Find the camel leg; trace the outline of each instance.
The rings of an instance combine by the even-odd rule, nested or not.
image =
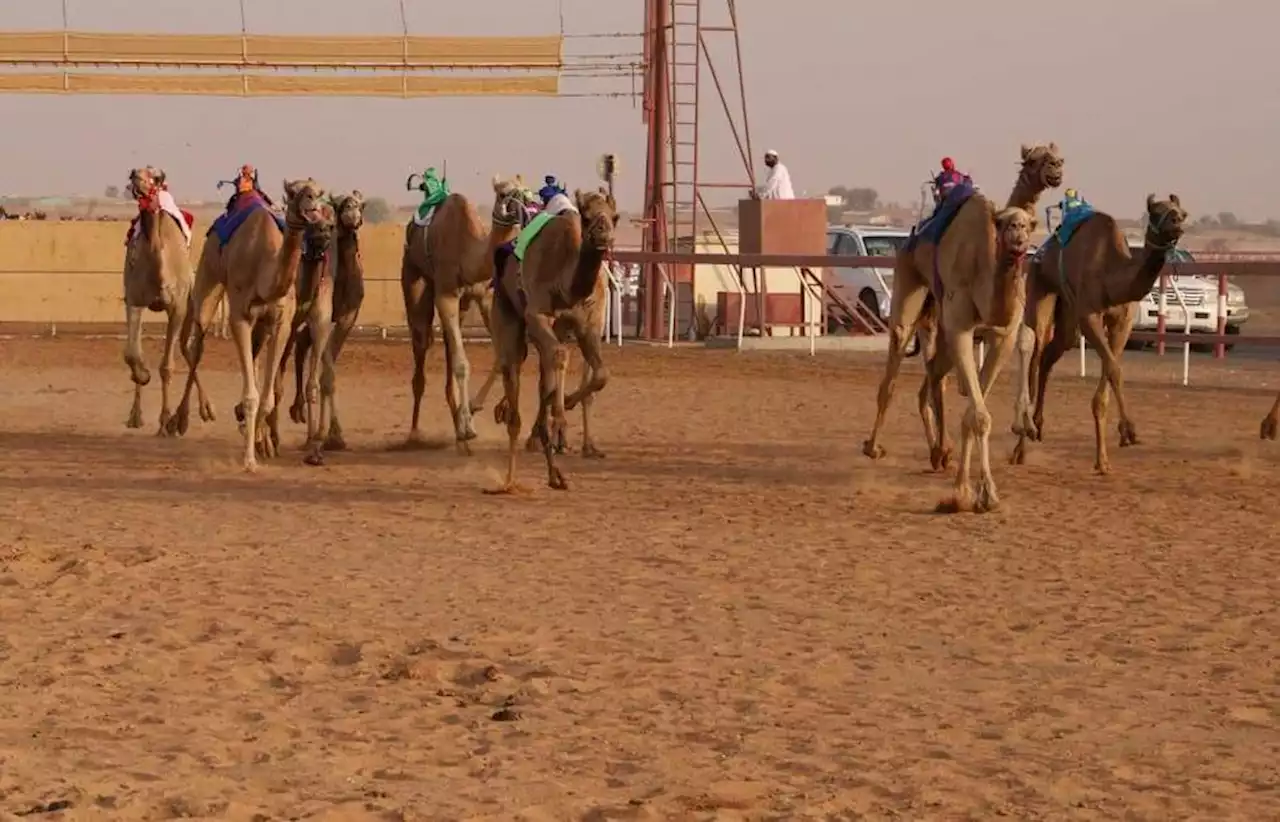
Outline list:
[[[241,313],[229,315],[230,333],[236,348],[242,377],[242,397],[240,405],[243,409],[245,415],[243,465],[245,471],[254,472],[258,468],[255,449],[258,417],[259,396],[256,371],[252,349],[252,330],[251,321]],[[203,334],[203,330],[197,326],[197,341]]]
[[[1120,390],[1122,379],[1118,362],[1110,350],[1104,332],[1101,315],[1094,314],[1082,319],[1081,330],[1089,344],[1094,347],[1102,363],[1102,373],[1091,404],[1094,419],[1096,452],[1095,471],[1104,475],[1110,473],[1110,466],[1106,443],[1105,424],[1108,407],[1108,387],[1116,389],[1118,402],[1121,407],[1122,419],[1128,418],[1123,405],[1123,395]]]
[[[421,443],[425,440],[420,428],[420,415],[425,386],[425,359],[434,338],[435,307],[433,289],[425,278],[417,276],[407,259],[402,261],[401,283],[407,322],[410,333],[414,367],[411,383],[413,397],[410,430],[406,442],[411,445]]]
[[[863,453],[870,458],[879,459],[885,457],[886,451],[878,442],[894,392],[897,376],[929,293],[927,285],[920,283],[907,284],[902,271],[895,275],[894,286],[893,315],[891,320],[888,356],[877,396],[877,413],[870,437],[863,443]]]
[[[1014,430],[1018,435],[1018,440],[1010,457],[1011,464],[1024,464],[1029,441],[1041,441],[1040,433],[1048,381],[1054,368],[1065,354],[1077,343],[1078,337],[1073,324],[1054,324],[1051,335],[1044,339],[1032,339],[1031,344],[1034,348],[1027,377],[1029,386],[1034,385],[1033,397],[1035,409],[1029,429],[1025,424],[1020,431],[1015,425]],[[1020,346],[1026,345],[1025,326],[1016,343]]]
[[[953,498],[940,504],[939,511],[969,511],[982,512],[994,509],[999,504],[994,479],[991,474],[986,442],[991,428],[991,421],[974,355],[974,333],[971,316],[953,317],[954,311],[944,319],[946,343],[950,346],[951,356],[957,366],[966,389],[969,406],[962,420],[961,450]],[[975,446],[979,448],[982,474],[976,499],[970,481],[970,470]]]
[[[333,385],[332,361],[328,354],[332,331],[332,286],[321,283],[318,295],[311,302],[306,322],[312,337],[309,353],[310,367],[307,377],[306,386],[307,464],[316,466],[323,465],[323,441],[327,433],[330,420],[329,411]],[[302,360],[302,351],[299,345],[298,360]]]
[[[135,386],[133,404],[126,424],[127,428],[141,428],[143,424],[141,396],[142,388],[150,382],[151,376],[143,361],[141,324],[143,313],[146,309],[142,306],[126,305],[126,341],[124,359],[130,370],[132,380]]]
[[[260,404],[257,410],[257,427],[263,431],[258,440],[265,458],[277,457],[279,453],[278,406],[276,400],[276,384],[281,375],[281,350],[286,342],[286,318],[294,315],[295,307],[294,299],[291,295],[265,313],[264,320],[269,324],[263,352],[264,373]]]
[[[547,466],[549,487],[558,490],[568,490],[567,481],[556,464],[554,444],[566,428],[563,376],[567,366],[567,355],[554,330],[552,318],[530,310],[525,314],[528,333],[539,353],[540,380],[539,413],[546,420],[539,430]]]
[[[170,434],[185,435],[189,425],[189,406],[192,388],[197,390],[201,419],[207,421],[213,421],[215,417],[213,408],[198,378],[198,368],[203,356],[205,336],[214,321],[214,316],[225,296],[225,287],[220,283],[205,284],[198,276],[188,313],[182,327],[183,351],[188,367],[188,374],[182,397],[174,414],[169,421],[168,429]],[[252,363],[252,352],[250,347],[249,356]],[[228,308],[228,324],[230,316]]]
[[[945,426],[944,400],[946,379],[954,366],[949,349],[945,345],[936,347],[936,336],[930,347],[936,348],[926,361],[926,370],[919,393],[919,411],[930,448],[930,462],[934,471],[944,470],[949,466],[952,452]]]
[[[489,333],[494,349],[494,361],[479,391],[469,403],[469,409],[472,416],[482,410],[492,387],[501,375],[501,370],[498,360],[499,353],[492,319],[494,308],[494,290],[490,287],[478,301],[478,306],[484,324]]]
[[[162,400],[157,435],[166,437],[169,433],[169,423],[172,417],[171,394],[172,373],[176,350],[179,344],[182,329],[186,322],[189,302],[188,296],[181,299],[175,299],[167,308],[167,318],[164,344],[160,366],[161,388],[161,396]]]
[[[1275,441],[1280,427],[1280,393],[1278,393],[1276,399],[1267,415],[1264,418],[1260,427],[1260,439]]]
[[[577,336],[578,346],[584,360],[582,377],[578,388],[565,401],[565,410],[572,410],[577,404],[582,404],[583,428],[583,438],[582,455],[589,458],[604,458],[604,454],[595,444],[590,432],[590,409],[596,395],[608,384],[609,373],[603,361],[602,350],[602,321],[599,328],[596,323],[587,323],[586,327],[578,329]]]
[[[1045,354],[1052,338],[1058,338],[1060,349],[1057,358],[1065,354],[1071,346],[1078,343],[1079,325],[1073,313],[1068,317],[1068,312],[1074,312],[1074,308],[1064,300],[1059,300],[1056,295],[1045,295],[1037,304],[1035,309],[1034,326],[1036,353],[1033,357],[1028,372],[1028,389],[1034,391],[1032,397],[1035,407],[1032,417],[1031,438],[1038,442],[1043,440],[1044,407],[1045,403],[1041,389],[1047,382],[1047,376],[1042,379],[1040,375],[1045,367]]]
[[[456,294],[437,295],[436,310],[439,315],[446,356],[446,372],[445,391],[455,430],[455,439],[460,452],[470,454],[468,442],[476,437],[470,413],[469,396],[469,377],[470,367],[464,347],[462,337],[460,300]]]
[[[354,311],[346,314],[335,323],[330,342],[331,360],[331,367],[334,371],[334,376],[330,399],[331,414],[329,427],[326,436],[324,447],[326,451],[341,451],[347,448],[339,418],[336,400],[336,363],[358,317]]]
[[[1119,444],[1123,447],[1139,444],[1134,423],[1128,414],[1122,384],[1122,374],[1119,363],[1128,341],[1132,327],[1132,319],[1131,314],[1115,319],[1115,324],[1108,329],[1109,350],[1114,360],[1115,365],[1112,372],[1111,387],[1116,397],[1120,420],[1118,424]]]
[[[494,421],[506,427],[508,438],[507,469],[505,483],[495,493],[514,493],[519,487],[516,482],[518,443],[522,423],[519,411],[520,380],[522,367],[528,353],[528,344],[524,322],[513,310],[500,305],[495,306],[493,320],[490,330],[495,349],[496,363],[503,381],[503,396],[494,409]]]
[[[294,359],[295,397],[289,408],[290,419],[296,423],[306,423],[306,368],[312,349],[313,339],[309,323],[304,325],[294,334],[290,334],[290,339],[286,344],[281,364],[282,372],[287,366],[288,358],[292,352]],[[291,353],[291,343],[293,348]]]

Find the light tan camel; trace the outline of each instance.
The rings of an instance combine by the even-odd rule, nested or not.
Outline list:
[[[128,189],[138,203],[138,220],[127,245],[123,275],[123,286],[126,309],[126,339],[124,358],[135,386],[133,404],[126,424],[130,429],[143,427],[141,389],[150,382],[151,375],[144,362],[142,347],[142,318],[144,310],[165,311],[167,318],[160,368],[162,404],[157,434],[169,435],[168,424],[172,416],[170,391],[174,358],[181,340],[181,332],[187,316],[194,278],[186,236],[173,216],[163,210],[160,202],[165,180],[163,172],[153,168],[131,169]],[[215,414],[202,386],[196,381],[202,420],[213,421]]]
[[[244,470],[253,471],[257,468],[256,451],[268,458],[279,454],[279,437],[275,387],[286,326],[295,308],[294,287],[301,261],[304,234],[308,229],[331,230],[334,217],[323,188],[314,180],[310,178],[284,182],[286,228],[282,233],[273,215],[265,206],[252,209],[224,248],[214,236],[206,241],[197,272],[193,298],[194,311],[188,320],[188,343],[191,366],[182,402],[171,424],[180,434],[186,430],[191,386],[203,353],[204,338],[213,321],[219,299],[227,292],[232,337],[237,349],[243,385],[241,402],[244,419]],[[252,327],[259,321],[267,323],[263,385],[259,386],[252,344]]]
[[[1064,250],[1055,234],[1046,244],[1043,257],[1029,265],[1025,321],[1018,337],[1018,370],[1013,432],[1019,436],[1010,461],[1017,465],[1025,462],[1026,441],[1042,439],[1045,390],[1052,369],[1062,356],[1077,344],[1081,332],[1102,360],[1102,373],[1092,402],[1096,439],[1095,470],[1104,474],[1110,471],[1104,428],[1107,414],[1108,386],[1115,394],[1120,415],[1119,430],[1121,447],[1137,444],[1136,430],[1126,408],[1120,359],[1129,337],[1139,302],[1150,292],[1166,262],[1167,254],[1181,239],[1187,214],[1174,194],[1159,202],[1153,194],[1147,197],[1147,223],[1142,254],[1131,255],[1126,238],[1110,215],[1097,211],[1078,225]],[[1030,414],[1031,388],[1034,386],[1035,412]]]
[[[542,443],[551,489],[568,490],[568,484],[555,459],[555,443],[564,436],[566,411],[587,401],[606,386],[609,374],[603,363],[601,334],[589,331],[602,299],[604,281],[603,264],[612,247],[618,218],[615,200],[604,190],[574,192],[576,211],[565,211],[550,220],[529,243],[517,272],[515,259],[507,259],[495,297],[492,327],[505,396],[495,407],[495,420],[506,425],[509,442],[506,481],[498,493],[511,493],[518,488],[515,480],[517,444],[520,435],[519,390],[520,373],[531,340],[539,356],[539,410],[534,429]],[[584,377],[579,389],[566,399],[563,380],[568,358],[560,340],[575,337],[584,359]],[[584,452],[596,451],[584,416]]]
[[[414,369],[412,380],[413,402],[409,442],[420,443],[423,439],[420,424],[421,401],[425,387],[425,358],[434,337],[433,323],[438,314],[444,340],[446,363],[445,391],[454,426],[456,442],[460,451],[469,452],[469,441],[476,437],[471,415],[480,408],[470,403],[470,366],[463,344],[461,318],[472,303],[477,305],[487,328],[492,300],[493,254],[496,247],[513,239],[521,226],[519,215],[505,213],[520,191],[517,182],[494,177],[492,184],[495,197],[493,230],[487,230],[473,205],[461,194],[450,194],[435,210],[429,225],[424,228],[411,221],[407,224],[401,274],[401,284],[413,349]]]
[[[982,279],[996,270],[995,246],[990,240],[995,230],[989,217],[993,210],[991,202],[981,192],[963,204],[937,246],[923,238],[912,250],[900,250],[896,256],[891,307],[889,353],[878,394],[877,413],[872,432],[863,445],[863,454],[877,460],[887,453],[879,441],[894,394],[898,374],[912,337],[920,331],[922,359],[927,362],[918,397],[919,411],[930,448],[930,461],[936,471],[948,466],[951,452],[943,413],[944,379],[935,384],[928,375],[934,371],[927,366],[940,351],[938,321],[944,284],[955,281],[962,290],[988,291],[985,299],[994,298],[993,282]],[[1025,210],[1035,227],[1035,205],[1044,191],[1062,185],[1065,164],[1057,143],[1021,145],[1019,174],[1005,207]],[[1011,352],[1005,349],[1002,360],[988,360],[993,370],[982,370],[994,380]],[[942,273],[948,261],[978,267]],[[961,386],[962,397],[968,388]]]

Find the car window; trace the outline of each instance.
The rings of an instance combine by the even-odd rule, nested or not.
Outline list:
[[[841,235],[839,233],[831,232],[827,234],[827,243],[826,247],[828,256],[829,255],[833,254],[838,240]]]
[[[837,255],[852,256],[859,256],[860,250],[856,238],[850,235],[842,234],[839,238],[835,252]]]
[[[884,257],[894,256],[903,246],[907,238],[900,236],[864,236],[863,240],[867,251],[867,256]]]

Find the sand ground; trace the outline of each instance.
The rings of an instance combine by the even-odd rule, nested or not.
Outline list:
[[[488,497],[501,469],[502,433],[485,417],[475,455],[394,449],[407,427],[409,351],[403,344],[356,344],[340,366],[341,406],[352,448],[319,470],[300,464],[300,427],[286,422],[287,455],[253,477],[240,473],[230,408],[238,388],[226,342],[211,343],[208,377],[221,417],[175,441],[152,436],[158,389],[147,390],[148,430],[123,428],[131,391],[116,340],[0,341],[6,389],[0,401],[0,816],[71,820],[703,820],[1280,819],[1280,674],[1276,588],[1280,445],[1258,441],[1256,428],[1277,381],[1267,367],[1197,366],[1199,388],[1171,385],[1172,363],[1134,362],[1130,392],[1143,445],[1113,451],[1114,475],[1092,474],[1091,384],[1065,375],[1055,383],[1046,436],[1026,467],[1008,467],[1008,380],[995,397],[997,469],[1004,506],[988,516],[931,514],[950,480],[929,472],[913,404],[919,366],[911,364],[886,439],[890,457],[875,464],[858,453],[873,414],[879,360],[627,348],[611,354],[615,378],[595,407],[602,462],[565,457],[571,492],[547,490],[537,459],[523,458],[524,497]],[[428,428],[444,441],[447,426],[437,349],[427,392]],[[473,346],[473,365],[483,374],[488,351]]]

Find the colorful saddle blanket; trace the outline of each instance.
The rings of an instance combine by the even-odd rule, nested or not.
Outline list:
[[[225,247],[237,231],[251,214],[260,209],[265,210],[271,215],[280,231],[285,231],[285,221],[283,216],[271,210],[264,199],[255,193],[246,193],[238,196],[233,204],[232,209],[216,218],[207,234],[211,235],[216,234],[221,246]]]
[[[1056,228],[1055,235],[1064,249],[1076,231],[1084,221],[1096,213],[1092,205],[1086,202],[1081,202],[1063,211],[1061,224]]]
[[[128,246],[136,234],[140,218],[136,215],[131,221],[126,234],[125,245]],[[190,212],[184,209],[180,209],[181,218],[186,224],[186,230],[184,233],[189,233],[194,224],[194,215]],[[166,210],[163,212],[168,215],[177,222],[177,218],[170,212]]]
[[[960,209],[977,191],[971,179],[966,178],[965,182],[955,186],[941,203],[937,206],[932,214],[913,228],[904,246],[905,251],[913,251],[922,240],[937,246],[947,229],[954,220]]]

